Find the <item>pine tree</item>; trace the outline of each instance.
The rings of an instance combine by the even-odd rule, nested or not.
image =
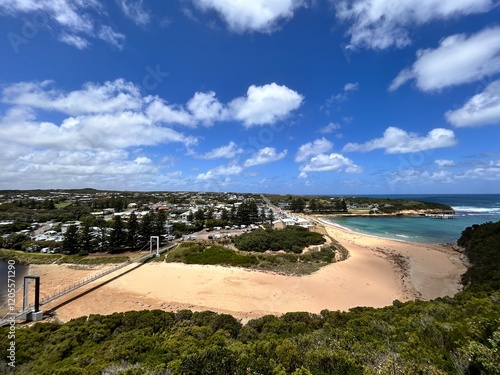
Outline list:
[[[62,244],[62,250],[67,253],[70,254],[77,254],[79,251],[79,241],[78,230],[77,226],[73,225],[70,225],[67,229],[64,236],[65,236],[64,240]]]
[[[128,229],[127,240],[126,244],[130,247],[135,248],[137,245],[139,225],[136,214],[132,213],[129,218],[127,226]]]
[[[112,227],[112,231],[109,237],[109,247],[111,252],[118,252],[122,247],[126,240],[126,235],[124,225],[122,220],[120,216],[116,216]]]
[[[140,245],[143,246],[150,242],[150,238],[153,234],[153,218],[151,213],[147,213],[142,219],[140,227]]]

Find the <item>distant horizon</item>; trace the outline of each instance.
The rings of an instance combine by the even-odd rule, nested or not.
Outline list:
[[[312,194],[306,193],[301,194],[288,192],[261,192],[239,191],[211,191],[189,190],[130,190],[108,189],[100,189],[88,187],[83,188],[49,188],[19,189],[0,189],[0,192],[11,191],[56,191],[91,190],[101,192],[112,192],[147,193],[200,193],[227,194],[231,193],[238,194],[253,194],[257,195],[261,194],[282,195],[309,196],[337,196],[335,197],[349,196],[353,197],[358,196],[370,197],[371,196],[375,197],[394,196],[417,196],[434,195],[438,196],[457,195],[500,195],[500,193],[421,193],[379,193],[375,194],[367,193],[360,193],[356,194],[352,193],[335,193],[331,194],[325,193]]]

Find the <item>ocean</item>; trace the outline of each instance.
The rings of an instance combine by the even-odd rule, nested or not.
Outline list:
[[[323,217],[324,220],[353,231],[385,238],[414,242],[429,243],[456,243],[465,228],[473,225],[491,221],[495,222],[500,220],[500,194],[476,194],[472,195],[374,195],[366,197],[398,199],[407,199],[447,204],[455,210],[456,214],[454,219],[436,219],[424,217]]]

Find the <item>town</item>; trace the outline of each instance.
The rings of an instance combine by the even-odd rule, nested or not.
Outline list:
[[[174,192],[147,193],[133,192],[103,192],[87,189],[80,191],[58,191],[4,192],[0,196],[0,229],[2,237],[2,247],[30,252],[79,254],[84,255],[96,252],[120,252],[126,250],[139,250],[145,248],[149,243],[151,235],[160,237],[162,244],[175,240],[191,240],[202,236],[209,239],[218,239],[263,227],[281,228],[288,225],[301,225],[306,227],[312,225],[306,220],[290,214],[290,202],[274,204],[267,198],[256,194]]]
[[[174,241],[186,241],[198,239],[219,240],[257,229],[278,229],[293,225],[309,228],[314,224],[300,214],[394,214],[406,208],[423,208],[432,212],[449,212],[449,208],[422,202],[395,201],[383,199],[354,198],[318,196],[305,196],[239,193],[191,192],[132,192],[100,191],[92,189],[72,190],[0,191],[0,233],[2,237],[2,247],[28,252],[59,253],[86,255],[93,253],[119,253],[131,250],[143,250],[150,246],[150,237],[158,237],[162,245]]]

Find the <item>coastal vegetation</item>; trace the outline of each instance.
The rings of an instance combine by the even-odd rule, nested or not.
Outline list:
[[[499,374],[500,352],[500,293],[498,279],[500,221],[467,228],[458,241],[470,259],[471,265],[463,279],[465,290],[453,297],[440,298],[433,301],[394,302],[391,306],[379,309],[359,307],[346,312],[324,310],[319,314],[291,312],[279,317],[268,315],[243,324],[230,315],[184,310],[169,313],[159,310],[118,313],[106,316],[92,315],[75,319],[65,324],[49,323],[37,323],[30,327],[18,327],[16,334],[16,374],[86,374],[270,374],[367,374]],[[8,347],[8,327],[0,329],[0,345]],[[0,365],[1,373],[11,373],[4,358]]]
[[[275,272],[290,275],[301,275],[310,274],[322,267],[337,261],[344,260],[348,255],[347,251],[339,245],[336,248],[335,244],[319,246],[315,246],[307,251],[299,254],[279,252],[277,253],[268,253],[240,251],[209,243],[197,242],[180,243],[176,248],[166,254],[164,260],[169,263],[178,262],[192,264],[234,266]]]
[[[302,252],[305,247],[312,245],[322,245],[325,241],[323,236],[316,232],[310,231],[300,226],[288,226],[283,229],[279,230],[270,229],[266,230],[261,229],[245,233],[234,238],[235,245],[239,250],[246,251],[264,252],[268,250],[273,251],[277,251],[282,250],[286,252],[292,252],[298,254]]]

